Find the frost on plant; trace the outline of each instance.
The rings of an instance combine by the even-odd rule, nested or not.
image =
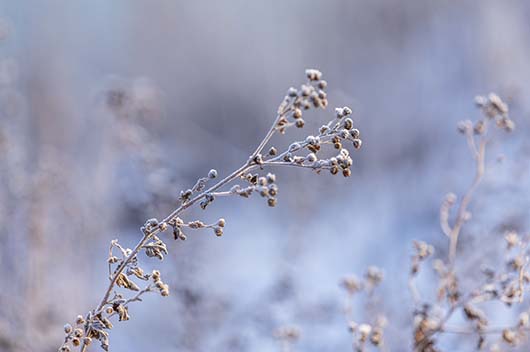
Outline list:
[[[340,173],[345,177],[351,176],[352,157],[346,146],[350,145],[355,149],[359,149],[362,143],[359,130],[353,127],[352,110],[348,107],[337,108],[329,122],[325,124],[315,133],[307,136],[304,140],[292,142],[284,151],[270,144],[270,138],[277,133],[284,134],[289,127],[303,128],[305,124],[303,116],[306,110],[327,107],[328,103],[326,91],[327,82],[323,80],[321,72],[310,68],[306,73],[307,81],[298,88],[290,88],[279,106],[275,120],[263,139],[242,165],[222,179],[214,168],[203,177],[199,178],[193,186],[180,192],[179,205],[173,212],[161,220],[149,219],[141,228],[141,239],[134,248],[125,248],[116,240],[111,241],[107,260],[109,284],[99,304],[84,315],[78,316],[73,325],[69,324],[64,326],[65,339],[59,351],[70,351],[77,348],[83,352],[94,342],[98,343],[103,350],[109,350],[109,332],[113,327],[112,321],[123,321],[131,319],[129,309],[131,303],[141,301],[144,294],[152,291],[166,297],[170,294],[168,285],[163,282],[161,272],[157,270],[148,273],[142,269],[140,261],[142,253],[151,258],[163,260],[169,249],[165,241],[172,239],[177,240],[186,240],[189,235],[195,231],[207,229],[218,237],[223,235],[226,223],[222,218],[210,225],[200,220],[184,220],[185,210],[196,205],[205,210],[211,203],[224,196],[240,196],[246,198],[254,194],[263,198],[269,206],[276,206],[279,189],[275,174],[265,170],[281,166],[290,166],[311,169],[318,173],[327,171],[334,175]],[[326,148],[332,151],[325,154]]]

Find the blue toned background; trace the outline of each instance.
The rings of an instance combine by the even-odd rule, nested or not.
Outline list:
[[[332,116],[332,107],[350,105],[363,140],[363,149],[355,154],[352,178],[317,175],[305,169],[278,170],[279,203],[270,209],[260,197],[219,199],[205,212],[193,210],[185,220],[226,218],[225,236],[219,239],[207,231],[194,234],[186,242],[170,243],[170,254],[162,264],[147,259],[145,269],[160,268],[173,293],[168,297],[151,296],[130,308],[131,321],[116,324],[111,336],[111,351],[279,351],[272,331],[285,324],[299,326],[303,333],[295,351],[346,351],[352,347],[342,311],[344,295],[337,283],[346,273],[362,274],[368,265],[377,265],[385,271],[380,307],[389,318],[386,341],[391,351],[410,351],[412,303],[407,287],[412,240],[419,239],[435,244],[438,256],[444,256],[447,244],[438,226],[438,209],[446,192],[462,193],[471,181],[473,168],[463,137],[456,133],[456,122],[479,115],[472,102],[475,95],[495,91],[508,102],[518,130],[491,145],[488,164],[491,170],[471,207],[474,216],[461,241],[462,267],[472,277],[482,261],[494,259],[490,254],[503,244],[501,228],[509,226],[528,231],[529,187],[530,3],[525,1],[396,1],[392,0],[294,1],[0,1],[0,351],[55,351],[62,341],[62,325],[95,305],[104,291],[108,242],[115,238],[132,247],[140,235],[138,229],[148,217],[163,218],[176,204],[178,193],[214,167],[222,176],[239,166],[264,135],[287,88],[303,81],[305,68],[319,68],[328,82],[329,110],[308,113],[306,128],[272,140],[278,148],[315,130]],[[441,342],[449,350],[469,350],[468,340],[450,337]],[[360,300],[353,311],[359,322],[369,319]],[[418,284],[433,295],[435,288],[428,275]],[[501,321],[513,314],[498,312]],[[506,155],[502,163],[495,162],[499,154]]]

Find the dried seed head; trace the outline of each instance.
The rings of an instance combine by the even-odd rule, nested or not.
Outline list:
[[[466,121],[461,121],[457,124],[457,128],[460,133],[464,134],[472,130],[473,126],[472,122],[469,120],[464,120]]]
[[[359,130],[354,128],[350,130],[350,134],[352,138],[357,139],[360,137],[360,132]]]
[[[269,172],[266,176],[268,183],[275,183],[276,179],[276,178],[275,174],[270,173]]]
[[[352,114],[352,109],[346,106],[344,107],[343,108],[343,112],[344,116],[347,116]]]
[[[269,150],[268,154],[271,156],[273,156],[277,155],[277,149],[275,147],[271,147]]]
[[[365,341],[369,335],[372,330],[372,328],[370,325],[366,324],[361,324],[360,326],[359,324],[358,330],[360,335],[359,337],[361,341]]]
[[[268,204],[271,208],[272,207],[276,206],[277,202],[276,198],[268,198]]]
[[[78,328],[74,330],[74,336],[78,338],[82,337],[83,335],[83,330],[79,328]]]
[[[383,338],[383,332],[381,328],[377,327],[375,327],[370,337],[370,342],[375,346],[379,346],[382,344]]]
[[[510,231],[506,233],[504,237],[506,241],[508,250],[509,249],[511,249],[516,246],[521,242],[517,233],[513,231]]]
[[[344,177],[347,177],[351,176],[351,170],[349,169],[344,169],[342,172]]]
[[[506,103],[504,103],[500,97],[494,93],[490,93],[488,96],[489,101],[494,109],[500,114],[507,114],[508,112],[508,107]]]
[[[343,278],[341,282],[341,286],[351,295],[352,295],[362,290],[362,285],[358,278],[354,275],[350,275],[350,276]]]
[[[311,153],[306,156],[306,160],[311,163],[313,163],[317,161],[317,158],[315,154],[313,153]]]
[[[354,139],[353,141],[353,145],[355,149],[360,149],[362,145],[362,140],[360,139]]]
[[[160,271],[156,270],[153,270],[151,275],[153,280],[154,281],[156,281],[160,280],[161,274],[160,275]]]
[[[333,175],[336,175],[337,174],[339,170],[337,166],[332,166],[330,169],[330,173]]]
[[[509,344],[514,344],[516,340],[516,334],[513,330],[509,329],[504,329],[502,333],[502,337],[505,342]]]
[[[313,69],[307,69],[306,71],[306,75],[309,80],[312,81],[317,81],[321,79],[322,75],[322,74],[319,70]]]
[[[305,121],[304,120],[300,118],[301,119],[297,119],[295,123],[295,126],[298,128],[303,128],[305,124]]]
[[[79,325],[84,324],[85,322],[85,318],[84,320],[83,316],[79,315],[76,318],[76,324]]]
[[[277,185],[276,184],[272,184],[268,186],[268,192],[270,196],[275,197],[277,195],[278,189]]]
[[[208,174],[208,178],[211,179],[215,179],[218,175],[217,171],[215,169],[211,169]]]
[[[92,339],[90,337],[86,337],[84,338],[83,339],[83,343],[88,346],[92,343]]]
[[[519,316],[519,321],[518,323],[520,327],[528,327],[529,325],[530,320],[530,316],[528,312],[522,312]]]
[[[302,110],[298,108],[295,108],[293,112],[293,118],[298,119],[302,117]]]
[[[72,326],[71,325],[67,323],[68,324],[65,324],[63,328],[65,333],[68,334],[70,334],[73,330]]]
[[[350,118],[346,118],[343,123],[344,128],[347,130],[351,130],[353,127],[353,120]]]

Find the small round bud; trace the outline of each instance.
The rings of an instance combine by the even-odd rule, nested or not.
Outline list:
[[[106,309],[106,313],[108,314],[112,314],[114,311],[115,310],[111,307],[109,307]]]
[[[269,172],[266,176],[268,183],[275,183],[276,179],[276,178],[275,174],[270,173]]]
[[[357,129],[351,129],[350,134],[354,139],[358,139],[360,136],[360,131]]]
[[[311,153],[306,156],[306,160],[311,163],[314,163],[317,159],[316,155],[313,153]]]
[[[67,323],[68,324],[65,324],[63,328],[65,333],[68,334],[70,334],[73,330],[72,326],[71,325]]]
[[[212,179],[216,178],[218,174],[216,170],[215,169],[211,169],[208,174],[208,178]]]
[[[214,230],[214,232],[217,237],[221,237],[223,235],[223,231],[221,227],[215,227]]]
[[[296,97],[298,92],[297,91],[294,87],[290,87],[288,90],[287,95],[290,97]]]
[[[85,322],[84,318],[82,317],[84,316],[78,315],[76,318],[76,324],[79,325],[84,324]]]
[[[72,340],[72,344],[77,347],[78,346],[80,345],[80,339],[78,338],[73,338]]]
[[[342,172],[344,177],[347,177],[351,176],[351,170],[349,169],[344,169]]]
[[[276,198],[269,198],[268,200],[268,204],[271,208],[272,207],[276,206],[277,202]]]
[[[303,128],[305,124],[305,121],[304,120],[300,118],[301,119],[297,119],[295,123],[295,126],[298,128]]]
[[[336,142],[335,144],[334,142],[334,148],[336,149],[340,149],[342,148],[342,144],[340,142]]]
[[[277,155],[277,151],[275,147],[271,147],[269,150],[268,154],[271,156],[273,156]]]
[[[353,141],[353,145],[355,149],[360,149],[362,145],[362,140],[360,139],[354,139]]]
[[[269,184],[268,191],[269,195],[274,197],[275,196],[277,195],[278,190],[278,186],[275,184],[271,184],[270,186]]]
[[[333,175],[336,175],[337,174],[339,170],[337,166],[332,166],[330,169],[330,173]]]
[[[325,89],[327,86],[327,81],[323,80],[320,80],[318,83],[318,87],[321,89]]]
[[[83,343],[88,346],[92,343],[92,339],[90,337],[86,337],[84,338],[83,339]]]
[[[295,108],[294,112],[293,113],[293,118],[298,119],[302,117],[302,110],[298,108]]]
[[[218,220],[217,225],[220,227],[224,227],[226,223],[224,218],[222,218]]]
[[[348,130],[352,129],[353,125],[353,120],[350,118],[346,118],[343,123],[344,128],[347,130]]]

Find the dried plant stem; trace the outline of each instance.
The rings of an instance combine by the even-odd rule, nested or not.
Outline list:
[[[254,192],[267,199],[268,206],[275,207],[278,188],[274,173],[262,175],[250,171],[275,166],[297,166],[311,169],[317,172],[327,170],[333,175],[340,173],[345,177],[350,176],[353,161],[348,150],[343,147],[343,143],[352,142],[354,148],[359,149],[362,144],[359,130],[353,128],[352,111],[349,107],[337,108],[332,119],[327,125],[323,125],[316,136],[308,135],[304,141],[294,142],[280,154],[273,145],[263,156],[263,150],[276,132],[284,133],[286,128],[292,126],[302,128],[305,123],[302,118],[303,110],[314,108],[325,108],[328,104],[325,89],[327,82],[321,79],[322,74],[318,70],[310,69],[305,72],[308,80],[300,89],[290,88],[279,106],[275,120],[246,162],[221,180],[213,184],[218,175],[216,169],[211,169],[206,177],[200,177],[192,188],[184,190],[180,193],[180,205],[162,220],[150,219],[141,227],[142,237],[132,249],[122,247],[117,240],[111,241],[107,262],[109,266],[109,283],[99,304],[84,317],[80,315],[75,322],[75,329],[69,323],[64,326],[66,336],[64,344],[60,347],[60,352],[71,352],[71,346],[85,352],[93,339],[98,340],[105,351],[109,350],[109,334],[106,330],[112,329],[113,325],[109,318],[118,314],[119,321],[129,320],[128,305],[132,302],[141,301],[141,296],[148,292],[157,291],[163,296],[169,296],[169,286],[162,281],[160,271],[154,270],[150,273],[145,273],[138,263],[138,254],[144,250],[147,256],[162,259],[168,254],[167,245],[157,235],[172,227],[174,240],[185,240],[187,236],[182,230],[211,229],[217,237],[222,236],[226,221],[221,218],[215,223],[209,224],[199,220],[186,222],[179,217],[187,209],[197,204],[204,210],[218,196],[236,195],[247,198]],[[318,159],[317,154],[324,144],[333,146],[337,151],[336,156]],[[292,341],[299,335],[295,330],[289,330],[283,335]],[[134,296],[127,299],[118,287],[137,292]],[[143,290],[134,282],[137,280],[152,281]],[[115,248],[121,252],[117,257],[112,253]],[[228,190],[222,188],[233,182],[232,187]],[[239,183],[247,184],[243,188]]]
[[[167,223],[174,219],[185,210],[193,205],[198,201],[205,197],[205,195],[213,192],[241,176],[246,172],[253,169],[258,166],[251,158],[248,162],[214,185],[208,189],[177,208],[162,221],[163,223]],[[152,238],[161,231],[159,227],[151,232],[144,235],[142,239],[135,246],[130,253],[116,269],[110,278],[110,282],[103,297],[94,312],[94,314],[100,313],[106,304],[116,284],[117,279],[127,266],[136,256],[145,244]],[[127,303],[137,300],[139,296],[148,291],[141,291],[135,298],[128,301]],[[88,346],[84,343],[80,352],[85,352]],[[267,134],[269,140],[273,134]]]
[[[485,135],[486,134],[481,135],[480,142],[478,149],[476,148],[473,136],[472,135],[472,130],[465,133],[476,164],[474,180],[462,199],[462,200],[458,209],[456,220],[454,225],[449,233],[449,239],[450,241],[448,258],[450,269],[454,268],[454,263],[456,255],[458,241],[462,226],[463,226],[467,219],[468,215],[468,207],[474,193],[483,178],[485,167],[485,154],[487,141]],[[447,227],[444,223],[443,227]]]
[[[234,180],[240,177],[247,172],[259,166],[254,160],[261,152],[270,140],[276,131],[275,127],[280,119],[290,110],[286,108],[281,114],[280,112],[266,135],[252,154],[246,163],[212,186],[187,202],[182,204],[161,221],[164,223],[168,223],[175,219],[185,210],[195,204],[207,195],[212,193]],[[98,306],[92,313],[96,314],[100,313],[108,302],[109,298],[115,287],[118,278],[129,264],[137,255],[146,243],[156,235],[162,231],[159,226],[151,232],[145,233],[143,237],[136,245],[129,254],[120,264],[109,278],[110,282]],[[135,296],[127,301],[126,304],[138,300],[140,296],[150,290],[146,289],[141,291]],[[80,352],[85,352],[88,346],[83,342]],[[269,162],[265,164],[271,166],[277,163]]]

